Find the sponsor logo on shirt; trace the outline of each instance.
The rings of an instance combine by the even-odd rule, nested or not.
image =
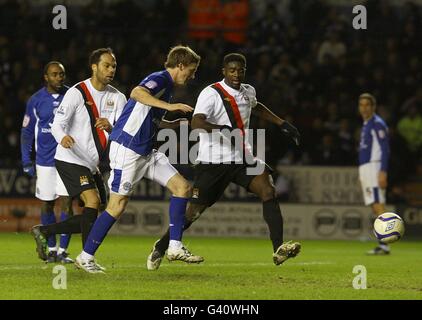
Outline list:
[[[43,133],[51,133],[51,129],[49,128],[42,128],[41,131]]]

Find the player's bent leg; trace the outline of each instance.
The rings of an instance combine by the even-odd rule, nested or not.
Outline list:
[[[120,195],[112,192],[108,205],[106,209],[96,220],[87,238],[82,252],[77,257],[75,261],[75,266],[89,273],[103,273],[106,269],[97,263],[94,257],[96,252],[106,236],[108,232],[120,216],[123,213],[128,201],[128,196]]]
[[[249,190],[259,196],[263,204],[263,216],[268,226],[270,233],[270,237],[273,247],[273,261],[275,265],[279,265],[286,261],[287,259],[295,257],[299,254],[301,247],[300,243],[291,241],[283,243],[283,220],[280,207],[278,201],[275,196],[275,191],[272,178],[267,169],[260,175],[254,177],[249,185]]]
[[[170,239],[167,254],[167,258],[169,261],[173,261],[177,260],[189,263],[199,263],[205,260],[203,257],[194,255],[183,245],[182,241],[183,229],[185,222],[186,207],[192,192],[192,188],[188,181],[178,173],[175,173],[167,182],[166,187],[170,190],[173,195],[170,200],[169,217],[170,215],[169,235]],[[154,253],[154,249],[147,260],[147,266],[148,270],[157,270],[161,262],[162,256]]]
[[[170,235],[170,231],[169,228],[162,238],[156,241],[147,260],[147,270],[157,270],[160,266],[162,260],[168,248],[167,259],[170,261],[177,261],[175,260],[183,261],[187,263],[200,263],[204,261],[204,258],[200,256],[194,255],[184,246],[177,248],[169,248]],[[189,207],[191,212],[199,212],[193,216],[197,219],[200,215],[207,207],[202,205],[194,205],[190,204]],[[189,221],[186,218],[183,230],[187,230],[194,221],[195,220]]]
[[[150,254],[147,259],[147,269],[152,271],[158,269],[167,250],[169,246],[170,236],[170,231],[168,228],[166,232],[159,240],[157,240],[154,244]],[[187,230],[195,220],[197,220],[207,207],[207,205],[193,204],[195,203],[189,202],[185,217],[185,221],[184,225],[183,230]]]
[[[98,211],[100,203],[100,198],[97,189],[92,188],[87,190],[83,191],[80,196],[83,201],[85,205],[82,212],[81,226],[82,240],[82,244],[85,245],[88,235],[98,215]]]
[[[129,198],[128,196],[121,195],[116,193],[112,193],[111,192],[109,201],[106,208],[106,211],[117,220],[121,215],[124,211],[127,205]]]
[[[166,186],[173,195],[177,197],[184,198],[189,198],[191,195],[192,189],[188,181],[182,176],[178,173],[176,173],[168,181]]]
[[[196,221],[206,209],[209,206],[202,204],[196,204],[191,202],[188,206],[186,213],[186,218],[185,223],[184,230],[188,229],[192,223]]]

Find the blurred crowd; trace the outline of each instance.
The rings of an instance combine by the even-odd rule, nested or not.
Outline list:
[[[352,26],[353,15],[351,6],[332,6],[321,0],[243,1],[248,18],[246,27],[240,40],[232,40],[217,30],[202,38],[191,34],[190,9],[196,4],[194,0],[128,1],[85,1],[82,6],[67,5],[67,30],[54,30],[50,24],[55,15],[51,11],[52,5],[34,5],[32,1],[0,0],[0,165],[15,165],[20,156],[19,145],[20,128],[27,99],[42,86],[42,70],[45,63],[51,60],[61,60],[65,66],[69,86],[88,77],[90,72],[87,62],[90,51],[99,47],[112,47],[116,54],[118,65],[114,85],[126,94],[148,73],[162,68],[168,48],[177,44],[188,44],[201,55],[202,59],[196,78],[187,88],[176,91],[174,99],[194,105],[198,94],[204,86],[221,79],[221,63],[223,55],[234,50],[243,53],[247,58],[247,82],[256,87],[258,99],[279,115],[292,122],[301,131],[303,144],[299,149],[283,137],[278,128],[254,119],[251,126],[266,128],[267,160],[270,164],[349,165],[357,165],[357,149],[362,121],[357,111],[357,97],[365,91],[374,94],[378,102],[378,113],[386,120],[390,128],[391,150],[390,180],[398,183],[414,173],[421,160],[422,140],[422,43],[418,37],[422,32],[421,8],[409,2],[399,7],[391,5],[388,0],[369,0],[366,4],[368,15],[368,30],[355,30]],[[232,5],[235,0],[210,1],[219,5]]]

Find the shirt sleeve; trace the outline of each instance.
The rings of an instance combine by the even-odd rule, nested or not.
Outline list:
[[[256,91],[254,87],[253,86],[249,86],[249,91],[250,97],[249,95],[250,102],[250,106],[251,108],[255,108],[257,104]]]
[[[216,103],[216,98],[218,94],[215,90],[210,87],[208,87],[201,91],[201,92],[199,96],[198,97],[196,105],[194,110],[193,115],[200,114],[205,114],[207,119],[208,118],[213,114],[214,107]]]
[[[381,170],[387,172],[388,168],[388,164],[390,151],[389,142],[388,129],[382,125],[380,124],[375,124],[374,128],[376,136],[378,140],[381,150]]]
[[[38,101],[32,96],[27,102],[26,111],[23,120],[21,131],[21,154],[22,164],[26,165],[32,162],[31,157],[32,148],[35,137],[35,128],[37,120],[35,114],[35,108]]]
[[[113,127],[115,123],[116,123],[122,112],[127,102],[127,100],[124,94],[119,94],[119,97],[118,97],[116,106],[111,123]]]
[[[51,128],[52,134],[59,145],[65,135],[66,137],[68,127],[79,105],[83,104],[83,98],[80,92],[75,88],[70,88],[66,93],[61,103],[56,112]]]
[[[164,76],[162,75],[158,75],[154,74],[156,75],[151,75],[146,78],[138,85],[145,88],[150,92],[152,96],[154,96],[167,87],[168,83],[168,79]]]

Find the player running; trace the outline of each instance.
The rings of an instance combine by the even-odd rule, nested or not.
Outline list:
[[[54,159],[57,143],[52,135],[50,126],[53,121],[54,115],[66,92],[68,87],[64,85],[65,75],[65,68],[59,61],[51,61],[44,66],[44,74],[45,86],[34,94],[28,101],[23,121],[21,132],[21,151],[23,170],[26,174],[32,177],[36,176],[36,191],[35,196],[43,202],[41,209],[41,221],[42,225],[46,225],[56,223],[56,218],[54,210],[56,200],[61,194],[61,214],[60,219],[62,221],[73,215],[72,202],[55,167]],[[56,245],[56,236],[52,235],[47,239],[48,251],[45,261],[48,263],[58,262],[67,263],[74,263],[66,251],[68,247],[70,239],[70,235],[66,234],[62,234],[60,238],[60,243],[58,251]],[[35,139],[35,167],[31,158],[32,148]]]
[[[109,156],[110,160],[111,174],[108,181],[110,192],[110,197],[106,210],[99,216],[90,233],[81,254],[77,256],[75,262],[77,266],[90,273],[103,273],[95,262],[94,256],[109,230],[124,211],[135,184],[143,178],[148,178],[168,188],[172,194],[169,211],[170,221],[170,229],[169,233],[170,243],[168,256],[170,260],[180,260],[189,263],[198,263],[203,261],[202,257],[192,255],[187,248],[182,245],[181,239],[187,202],[191,194],[191,186],[170,163],[168,159],[164,154],[153,149],[156,133],[166,111],[180,111],[185,113],[192,112],[193,108],[185,104],[180,103],[170,104],[174,85],[185,85],[189,79],[193,79],[201,58],[190,47],[176,46],[169,51],[165,64],[165,70],[153,73],[146,77],[131,93],[131,97],[125,107],[110,136],[111,143]]]
[[[359,176],[361,184],[365,205],[371,206],[373,213],[378,216],[385,212],[386,193],[387,183],[387,174],[389,155],[389,147],[388,128],[385,122],[380,116],[375,113],[376,107],[376,100],[374,96],[368,93],[364,93],[359,96],[359,111],[364,122],[362,128],[359,149]],[[367,252],[367,254],[374,255],[382,255],[389,254],[390,250],[389,246],[381,241],[379,241],[379,245],[375,248]]]
[[[276,197],[270,168],[266,166],[263,173],[249,175],[247,171],[248,167],[256,166],[244,162],[238,149],[233,151],[230,141],[223,134],[224,130],[238,129],[244,134],[249,125],[249,121],[251,112],[259,117],[279,126],[281,130],[299,144],[300,135],[297,129],[286,121],[278,117],[261,103],[257,102],[255,90],[252,86],[244,83],[246,68],[246,59],[242,54],[232,53],[224,57],[222,72],[224,76],[223,80],[207,87],[200,93],[196,105],[191,125],[193,129],[202,129],[207,132],[200,133],[200,141],[193,190],[193,195],[187,211],[185,229],[189,227],[206,209],[214,204],[219,199],[230,182],[238,184],[259,197],[263,204],[263,217],[268,226],[273,247],[273,262],[278,266],[288,259],[296,256],[300,251],[301,245],[296,242],[283,242],[283,221],[281,211]],[[168,247],[169,241],[169,230],[165,235],[155,243],[152,251],[147,260],[147,270],[154,270],[158,269]],[[246,137],[244,142],[246,153],[252,149]],[[262,163],[260,159],[255,160]]]
[[[97,166],[105,153],[109,135],[116,120],[119,116],[126,102],[125,96],[115,88],[110,85],[114,77],[117,65],[115,56],[110,48],[101,48],[92,52],[89,61],[92,72],[91,78],[78,83],[67,91],[56,113],[52,127],[52,133],[58,144],[55,156],[55,162],[57,170],[70,196],[79,196],[85,204],[81,215],[76,215],[62,222],[45,226],[34,226],[31,231],[37,244],[37,251],[40,258],[45,260],[46,256],[45,249],[45,239],[54,234],[63,233],[82,233],[82,242],[84,243],[97,216],[100,203],[100,197],[98,189],[99,181],[96,181]]]

